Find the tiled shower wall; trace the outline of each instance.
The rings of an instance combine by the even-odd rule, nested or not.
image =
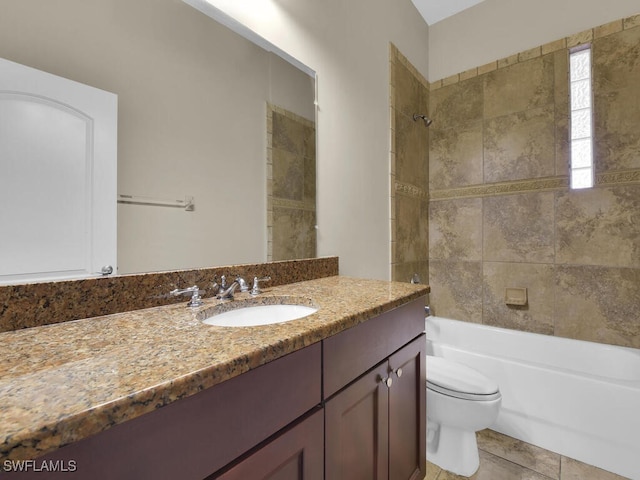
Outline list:
[[[429,270],[431,305],[436,315],[532,332],[640,348],[640,15],[610,23],[456,75],[430,85],[430,113],[435,121],[430,129]],[[571,48],[589,42],[593,52],[595,188],[571,191],[568,187],[569,154],[568,53]],[[517,307],[505,305],[505,287],[527,287],[529,298],[527,306]]]
[[[275,261],[312,258],[316,257],[316,158],[315,123],[280,107],[267,104],[267,136],[268,140],[267,161],[267,218],[268,240],[267,257],[268,261]]]
[[[391,164],[391,252],[392,280],[409,281],[416,272],[426,284],[428,277],[428,187],[429,163],[429,144],[428,129],[422,120],[414,121],[413,114],[427,114],[429,93],[427,81],[394,46],[390,46]]]

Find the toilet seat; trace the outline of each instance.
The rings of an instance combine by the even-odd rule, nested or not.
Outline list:
[[[428,355],[426,364],[427,372],[427,388],[439,393],[449,396],[461,399],[480,401],[487,401],[494,400],[501,397],[497,383],[493,381],[481,373],[465,365],[443,358]]]

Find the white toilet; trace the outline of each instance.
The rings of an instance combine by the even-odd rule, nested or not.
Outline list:
[[[494,422],[498,414],[502,397],[497,384],[481,373],[465,365],[444,358],[427,355],[426,367],[427,385],[427,460],[450,472],[464,476],[471,476],[479,468],[479,456],[475,432],[488,427]]]

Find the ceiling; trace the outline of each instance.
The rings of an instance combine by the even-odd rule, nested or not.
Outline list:
[[[481,2],[485,0],[412,0],[412,1],[423,17],[428,25],[432,25],[444,19]]]

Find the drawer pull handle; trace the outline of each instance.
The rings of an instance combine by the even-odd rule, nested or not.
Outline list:
[[[395,372],[398,378],[400,378],[401,377],[403,373],[402,368],[398,368]]]
[[[390,389],[393,383],[393,379],[390,377],[386,377],[388,378],[382,378],[381,381],[383,383]]]

